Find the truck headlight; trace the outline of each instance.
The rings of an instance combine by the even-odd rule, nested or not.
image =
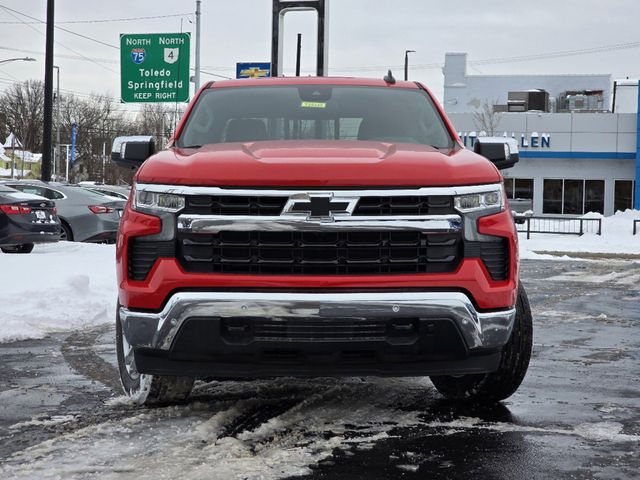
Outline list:
[[[503,195],[501,187],[494,190],[464,195],[456,196],[454,202],[455,208],[462,213],[467,213],[488,210],[499,212],[503,207]]]
[[[180,195],[141,190],[136,190],[135,195],[134,209],[144,211],[152,211],[156,210],[170,212],[177,212],[181,210],[185,207],[185,198]]]

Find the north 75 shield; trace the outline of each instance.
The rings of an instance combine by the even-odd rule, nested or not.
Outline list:
[[[164,61],[169,64],[173,64],[174,63],[178,60],[179,54],[179,48],[164,48]]]
[[[135,64],[140,65],[143,61],[144,63],[146,52],[145,54],[145,49],[141,48],[136,48],[131,50],[131,56],[132,60]]]

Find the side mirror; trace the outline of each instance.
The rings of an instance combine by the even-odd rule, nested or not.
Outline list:
[[[477,137],[474,146],[474,152],[490,160],[500,170],[513,167],[519,160],[519,152],[517,143],[515,139],[503,137]]]
[[[142,163],[156,152],[154,138],[151,136],[124,136],[115,138],[113,143],[111,155],[111,160],[121,167],[136,169],[140,167]]]

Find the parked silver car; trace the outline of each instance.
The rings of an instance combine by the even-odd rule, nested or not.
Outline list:
[[[129,196],[130,192],[130,187],[110,185],[108,185],[92,182],[80,182],[78,185],[90,191],[106,196],[127,200]]]
[[[4,182],[4,184],[23,192],[54,200],[61,223],[61,231],[60,240],[88,242],[110,242],[115,240],[120,218],[126,202],[94,193],[76,185],[70,185],[54,182],[47,183],[36,180],[13,180]]]

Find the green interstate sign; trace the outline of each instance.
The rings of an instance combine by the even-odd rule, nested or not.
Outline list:
[[[189,101],[190,78],[189,71],[190,49],[190,33],[169,33],[167,34],[121,34],[120,38],[121,60],[121,102],[126,103],[143,102],[147,103],[166,102],[185,102]]]

